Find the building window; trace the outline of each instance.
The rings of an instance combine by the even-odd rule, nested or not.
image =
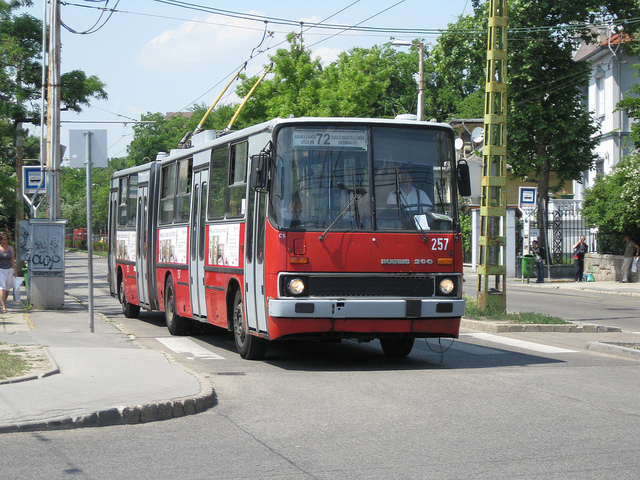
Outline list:
[[[595,78],[596,86],[596,117],[604,117],[606,112],[605,109],[605,81],[604,76],[600,76]]]

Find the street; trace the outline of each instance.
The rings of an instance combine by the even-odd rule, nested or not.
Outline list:
[[[156,479],[160,478],[223,479],[494,479],[505,478],[548,479],[636,479],[640,474],[640,400],[640,362],[585,351],[586,341],[614,341],[620,334],[570,334],[548,333],[485,334],[465,330],[458,341],[419,340],[408,359],[387,359],[376,342],[362,344],[346,341],[339,344],[287,343],[271,346],[264,361],[245,361],[236,353],[232,335],[220,331],[185,337],[170,337],[162,315],[142,312],[139,319],[125,319],[116,300],[108,295],[105,260],[95,258],[95,310],[122,326],[143,347],[161,350],[181,364],[207,377],[217,393],[218,403],[204,413],[166,421],[137,425],[0,435],[0,467],[4,478]],[[637,298],[560,292],[553,289],[530,289],[526,285],[510,289],[509,308],[522,305],[522,311],[541,311],[568,318],[622,326],[628,332],[640,331]],[[81,302],[87,303],[86,254],[67,254],[66,292]],[[469,295],[474,287],[464,286]]]

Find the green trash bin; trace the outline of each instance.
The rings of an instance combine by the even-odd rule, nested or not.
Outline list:
[[[522,277],[533,277],[534,276],[535,259],[534,255],[529,254],[525,254],[522,258]]]
[[[24,277],[25,281],[25,288],[28,293],[28,263],[24,261],[24,265],[22,271],[22,276]]]

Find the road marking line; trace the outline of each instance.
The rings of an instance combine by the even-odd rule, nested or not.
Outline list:
[[[506,337],[503,337],[486,333],[467,333],[460,336],[467,336],[487,341],[530,350],[543,353],[574,353],[577,351],[529,342]]]
[[[225,358],[210,351],[202,347],[188,338],[170,337],[155,338],[157,340],[168,348],[177,353],[184,354],[190,354],[194,357],[200,359],[224,360]]]

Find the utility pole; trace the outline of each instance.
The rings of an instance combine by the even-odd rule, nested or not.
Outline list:
[[[47,112],[46,119],[47,127],[45,184],[48,203],[49,219],[30,218],[29,223],[30,231],[29,240],[30,244],[28,297],[34,308],[45,309],[61,309],[64,304],[65,265],[64,256],[66,220],[60,220],[60,197],[59,192],[61,152],[60,147],[60,93],[61,89],[60,60],[60,0],[50,0],[50,12],[47,93]]]
[[[57,220],[60,213],[59,184],[60,165],[61,161],[60,156],[60,84],[61,80],[60,67],[60,7],[59,0],[51,0],[50,15],[49,55],[48,76],[47,113],[47,144],[46,167],[46,184],[48,200],[49,220]]]
[[[506,203],[507,123],[507,0],[489,0],[489,10],[484,122],[483,169],[480,211],[480,254],[478,270],[479,275],[477,299],[479,308],[485,310],[490,307],[506,311]]]

